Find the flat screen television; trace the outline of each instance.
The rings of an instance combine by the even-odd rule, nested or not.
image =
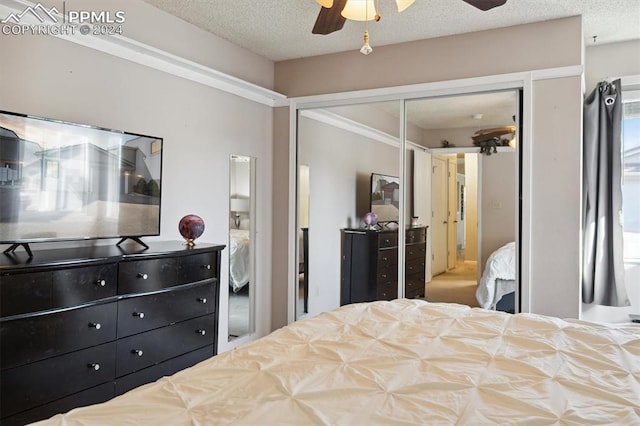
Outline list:
[[[59,121],[0,110],[0,243],[21,244],[36,242],[114,238],[131,238],[140,242],[139,237],[160,235],[162,152],[162,138]]]
[[[370,199],[370,211],[377,215],[379,223],[392,222],[397,222],[399,219],[399,196],[400,182],[398,177],[376,173],[372,173],[370,181],[371,194]]]

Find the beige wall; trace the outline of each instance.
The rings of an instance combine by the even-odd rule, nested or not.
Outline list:
[[[582,60],[582,41],[581,18],[575,17],[557,20],[473,33],[378,47],[372,55],[365,56],[356,51],[278,62],[275,65],[275,90],[290,97],[404,85],[416,83],[430,82],[565,66],[580,64]]]
[[[125,11],[125,21],[122,27],[124,36],[177,56],[234,76],[263,87],[272,89],[274,80],[274,65],[272,61],[241,48],[224,39],[207,32],[150,5],[141,0],[65,0],[66,10]],[[41,0],[44,6],[61,8],[61,0]]]
[[[516,175],[517,157],[515,152],[501,152],[490,156],[484,155],[478,156],[482,164],[481,179],[481,223],[480,227],[481,237],[481,256],[478,264],[480,274],[484,270],[484,266],[491,253],[507,243],[515,240],[517,215],[516,206],[516,191],[517,179]]]
[[[532,149],[532,167],[531,186],[532,190],[531,269],[531,307],[534,312],[554,316],[575,318],[579,316],[580,302],[581,257],[580,250],[581,218],[581,170],[582,108],[581,79],[576,77],[534,82],[533,116],[535,121]]]
[[[568,66],[582,65],[582,25],[580,16],[558,20],[463,35],[421,41],[377,48],[373,55],[365,57],[355,51],[276,63],[275,90],[290,96],[300,96],[450,80],[462,78]],[[532,254],[528,260],[532,281],[530,311],[565,317],[579,317],[579,299],[580,169],[581,141],[581,77],[536,81],[532,88],[532,98],[523,102],[533,102],[531,121],[532,146],[533,188],[531,213],[535,225],[531,235]],[[274,215],[286,214],[286,206],[275,206]],[[286,262],[274,264],[274,270],[286,270]],[[275,158],[278,163],[288,159]],[[550,299],[549,294],[559,296]]]
[[[590,45],[586,50],[585,59],[586,71],[585,69],[586,91],[588,94],[595,88],[598,82],[602,80],[635,75],[640,77],[640,40],[636,40],[620,43],[600,45]],[[636,89],[640,89],[639,85]]]
[[[288,248],[289,220],[288,207],[290,199],[289,188],[289,108],[280,107],[274,109],[273,148],[273,157],[274,161],[272,185],[273,193],[272,240],[271,252],[273,265],[271,279],[271,329],[276,329],[288,324]]]

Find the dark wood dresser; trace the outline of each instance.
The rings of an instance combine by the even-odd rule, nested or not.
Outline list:
[[[158,242],[143,250],[140,246],[111,246],[33,251],[32,259],[23,253],[0,255],[0,410],[2,425],[22,424],[42,419],[76,407],[105,401],[136,387],[174,373],[216,354],[219,302],[220,253],[224,246],[201,244],[189,249],[181,242]]]
[[[398,297],[398,231],[385,230],[343,229],[341,233],[341,305],[378,300],[391,300]],[[425,272],[427,227],[413,227],[406,229],[405,252],[405,297],[410,298],[424,297],[425,291]]]

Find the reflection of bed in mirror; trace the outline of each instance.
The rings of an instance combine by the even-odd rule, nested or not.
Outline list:
[[[250,272],[249,239],[249,230],[239,229],[230,229],[230,255],[229,278],[229,282],[231,289],[235,292],[240,291],[245,285],[249,283]]]
[[[476,298],[481,308],[499,310],[513,313],[515,309],[514,302],[516,275],[515,261],[516,257],[515,242],[509,242],[492,253],[489,257],[484,268],[481,279],[476,292]]]

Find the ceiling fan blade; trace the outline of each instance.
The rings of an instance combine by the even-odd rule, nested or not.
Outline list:
[[[486,11],[496,7],[501,6],[505,4],[507,0],[462,0],[465,2],[481,10]]]
[[[339,30],[342,29],[346,20],[341,14],[346,4],[347,0],[334,0],[331,8],[322,7],[319,13],[312,31],[313,34],[317,34],[326,35]]]

